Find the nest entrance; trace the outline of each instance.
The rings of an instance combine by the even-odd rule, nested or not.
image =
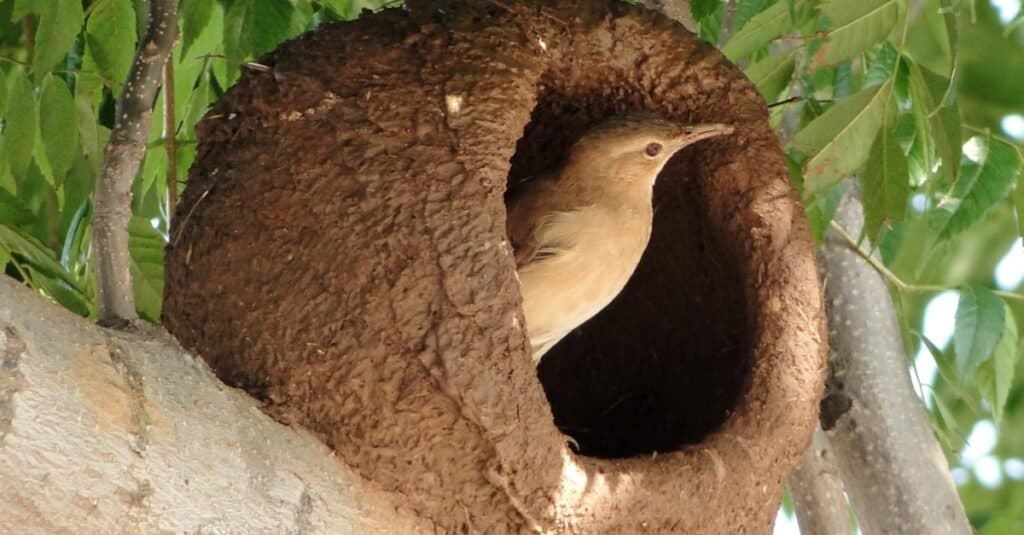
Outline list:
[[[733,411],[748,380],[753,323],[748,318],[739,263],[730,260],[723,236],[715,236],[705,222],[707,214],[697,194],[700,182],[692,156],[701,148],[699,143],[676,156],[659,177],[654,193],[655,219],[650,245],[624,291],[603,311],[562,340],[543,359],[538,372],[559,429],[574,440],[576,453],[603,458],[618,458],[677,450],[683,445],[697,443],[720,426]],[[508,185],[558,164],[561,157],[588,126],[608,115],[628,110],[603,107],[600,100],[548,91],[540,100],[513,156]],[[629,100],[620,95],[615,104]]]

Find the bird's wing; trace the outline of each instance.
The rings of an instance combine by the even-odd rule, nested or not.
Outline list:
[[[521,235],[512,237],[517,269],[527,265],[549,259],[572,250],[576,245],[576,237],[564,232],[559,232],[560,223],[571,217],[573,212],[550,212],[539,216]]]

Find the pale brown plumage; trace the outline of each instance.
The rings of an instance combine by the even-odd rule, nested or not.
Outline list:
[[[657,175],[671,156],[684,147],[700,140],[732,132],[732,127],[719,124],[685,126],[672,123],[659,116],[644,113],[615,116],[594,126],[572,146],[563,165],[517,187],[510,195],[507,230],[514,250],[523,301],[523,309],[535,365],[555,343],[606,306],[623,288],[635,269],[650,238],[652,219],[652,189]]]

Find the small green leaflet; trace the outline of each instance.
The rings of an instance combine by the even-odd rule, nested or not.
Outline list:
[[[951,84],[950,80],[925,69],[913,61],[907,61],[909,72],[910,91],[914,95],[915,105],[920,106],[927,119],[927,132],[934,141],[936,155],[941,161],[941,173],[953,181],[958,175],[961,151],[961,124],[958,104],[943,105],[942,100]]]
[[[36,104],[32,86],[24,74],[19,70],[14,70],[9,90],[3,137],[3,153],[8,165],[9,170],[16,180],[21,180],[25,175],[32,158],[33,147],[36,136],[37,121]]]
[[[53,173],[55,181],[60,184],[70,168],[74,158],[78,151],[78,126],[74,101],[66,83],[61,79],[48,74],[43,81],[39,108],[39,127],[45,155]]]
[[[883,225],[904,220],[909,194],[909,182],[907,158],[895,137],[892,122],[895,112],[887,112],[887,117],[874,143],[867,163],[863,172],[860,176],[863,189],[863,204],[865,215],[865,231],[869,240],[875,242]]]
[[[745,71],[748,77],[757,87],[762,96],[769,101],[773,100],[790,84],[795,66],[795,49],[788,52],[771,55],[749,66]]]
[[[119,90],[129,71],[134,56],[137,41],[135,12],[131,0],[100,0],[91,7],[86,27],[86,41],[89,51],[104,78],[111,81],[115,92]]]
[[[1016,211],[1016,217],[1019,234],[1024,238],[1024,173],[1018,173],[1018,178],[1014,194],[1014,203]]]
[[[961,383],[965,383],[979,366],[990,358],[1004,330],[1006,320],[1004,303],[991,291],[984,287],[972,285],[962,289],[956,315],[955,331],[953,337],[955,353],[956,373]]]
[[[136,306],[141,316],[152,322],[159,322],[163,290],[164,269],[163,271],[165,241],[147,220],[135,215],[129,222],[129,231],[130,247],[132,262],[131,266]]]
[[[949,240],[979,220],[1008,195],[1018,180],[1022,167],[1021,153],[1015,147],[1004,141],[986,134],[971,137],[964,145],[964,153],[958,178],[949,191],[938,203],[936,217],[936,231],[940,240]]]
[[[886,104],[892,97],[892,79],[883,84],[865,89],[837,103],[798,132],[791,142],[791,147],[808,156],[804,169],[804,195],[815,195],[859,169],[870,155],[871,141],[875,138],[882,123]]]
[[[837,0],[821,5],[820,9],[833,25],[825,42],[810,59],[809,67],[813,69],[833,65],[867,51],[875,44],[884,40],[892,30],[899,17],[897,0]]]
[[[976,376],[976,383],[982,394],[989,403],[996,425],[1000,422],[1013,380],[1018,353],[1018,345],[1019,339],[1016,320],[1010,307],[1004,303],[1004,327],[998,342],[992,353],[992,357],[979,366]]]
[[[36,46],[33,59],[33,72],[39,74],[47,72],[59,61],[64,57],[73,44],[80,31],[84,18],[82,3],[77,1],[57,0],[36,0],[32,9],[39,17],[35,40]]]
[[[732,61],[746,57],[774,39],[790,31],[793,26],[793,20],[785,2],[779,2],[769,7],[754,17],[730,38],[721,51]]]
[[[186,55],[189,49],[203,30],[209,23],[212,18],[214,2],[209,0],[182,0],[179,7],[180,12],[182,45],[181,46],[181,55]]]

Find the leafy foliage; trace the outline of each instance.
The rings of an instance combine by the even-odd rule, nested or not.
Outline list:
[[[926,0],[912,8],[905,0],[693,0],[691,4],[701,37],[718,45],[727,56],[741,65],[772,107],[772,118],[786,144],[793,178],[800,185],[815,235],[822,237],[844,192],[856,181],[861,188],[866,222],[862,245],[874,242],[887,268],[902,280],[893,290],[909,347],[921,343],[934,356],[941,374],[927,395],[938,433],[953,452],[962,446],[965,431],[985,417],[1004,422],[997,454],[1020,456],[1024,445],[1024,401],[1018,320],[1024,317],[1024,302],[1018,294],[993,290],[993,267],[1017,236],[1024,235],[1024,159],[1021,144],[1001,133],[1001,118],[1024,110],[1024,14],[1002,24],[989,4]],[[80,314],[95,315],[95,294],[90,261],[91,193],[113,122],[115,104],[138,41],[141,3],[136,0],[14,0],[0,3],[0,264],[11,275]],[[180,0],[181,37],[173,52],[174,86],[163,89],[157,101],[144,162],[135,186],[130,232],[137,304],[143,318],[158,321],[163,286],[163,248],[167,238],[170,184],[182,181],[196,154],[195,126],[209,107],[257,57],[287,39],[329,21],[354,18],[363,8],[380,9],[387,0]],[[972,482],[961,488],[973,522],[987,532],[998,533],[1016,520],[999,508],[1009,502],[1024,503],[1024,491],[984,489]],[[949,288],[961,289],[951,350],[921,337],[922,309],[932,293]],[[165,99],[173,97],[176,113],[169,130],[164,130]],[[167,176],[170,159],[177,163],[178,176]]]

